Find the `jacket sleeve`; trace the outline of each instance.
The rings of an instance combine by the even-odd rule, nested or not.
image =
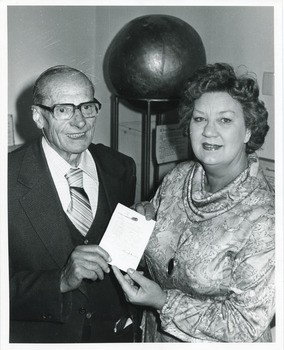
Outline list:
[[[269,326],[275,311],[274,270],[274,223],[266,217],[262,217],[256,222],[252,229],[249,240],[243,252],[241,260],[236,257],[234,267],[232,271],[232,284],[227,296],[220,298],[212,296],[205,297],[188,294],[176,289],[166,289],[167,299],[160,313],[161,325],[163,330],[184,341],[188,341],[193,337],[204,341],[247,342],[254,342],[262,335]],[[271,224],[268,229],[267,222]]]

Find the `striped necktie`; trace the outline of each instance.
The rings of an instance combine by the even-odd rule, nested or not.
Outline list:
[[[73,223],[80,232],[84,237],[86,235],[93,221],[93,217],[88,197],[86,193],[83,188],[83,171],[77,167],[77,169],[71,168],[65,176],[68,182],[70,189],[71,201],[67,209],[67,213]]]

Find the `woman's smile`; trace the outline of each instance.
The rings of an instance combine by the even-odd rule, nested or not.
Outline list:
[[[223,147],[222,145],[212,144],[205,142],[203,144],[202,142],[203,149],[207,151],[214,151],[218,150],[222,147]]]

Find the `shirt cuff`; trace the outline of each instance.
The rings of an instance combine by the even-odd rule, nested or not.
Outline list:
[[[166,293],[166,300],[161,310],[157,310],[159,315],[160,315],[161,325],[164,330],[170,323],[171,323],[173,318],[174,318],[175,314],[181,299],[182,299],[183,294],[181,291],[174,289],[170,289],[166,290],[162,290]]]

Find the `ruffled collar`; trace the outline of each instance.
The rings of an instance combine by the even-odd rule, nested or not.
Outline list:
[[[207,220],[222,214],[230,209],[242,201],[259,185],[259,181],[257,177],[259,166],[259,161],[256,153],[248,155],[248,167],[235,179],[221,190],[214,193],[213,194],[205,191],[205,172],[203,168],[199,163],[195,163],[191,170],[188,174],[186,178],[183,190],[183,200],[187,215],[190,220],[199,221]]]

